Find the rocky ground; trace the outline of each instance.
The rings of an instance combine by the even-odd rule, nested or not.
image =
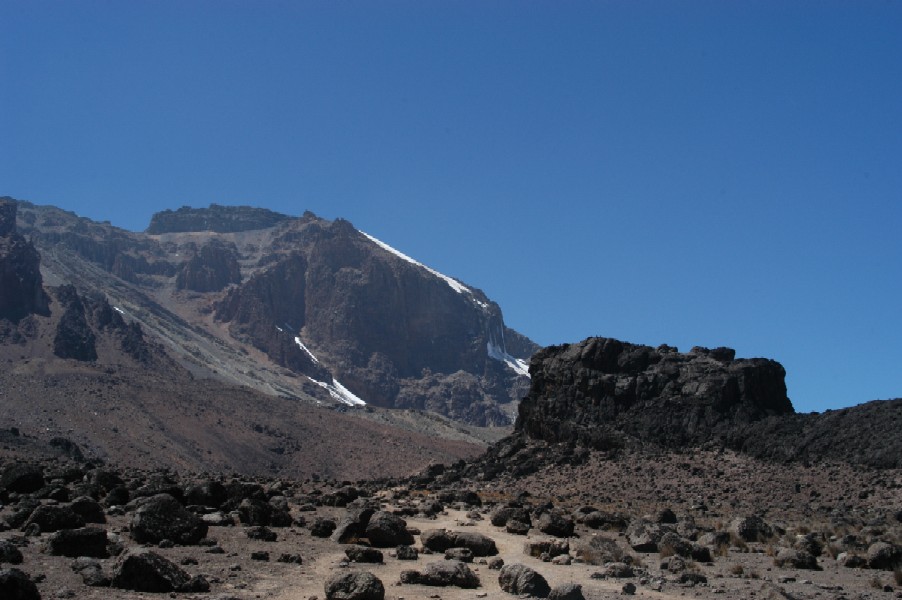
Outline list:
[[[51,462],[33,467],[8,459],[0,470],[3,508],[0,512],[0,581],[9,582],[19,568],[42,598],[147,598],[156,590],[176,598],[281,599],[379,597],[376,580],[350,574],[369,573],[382,584],[384,598],[508,598],[525,594],[563,598],[612,598],[631,593],[640,598],[902,598],[902,472],[895,470],[857,470],[841,465],[779,466],[723,451],[660,455],[587,455],[579,464],[547,465],[518,479],[502,474],[489,480],[458,478],[454,469],[435,468],[408,482],[327,482],[199,477]],[[342,578],[354,579],[373,595],[340,595]],[[14,595],[0,583],[0,598],[36,597]]]

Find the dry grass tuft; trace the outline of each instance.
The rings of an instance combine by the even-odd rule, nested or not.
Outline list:
[[[744,567],[740,564],[735,564],[730,568],[729,572],[733,575],[738,576],[742,576],[744,573]]]

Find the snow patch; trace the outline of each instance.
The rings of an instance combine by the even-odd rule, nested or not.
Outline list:
[[[331,384],[315,380],[311,378],[312,382],[326,389],[333,398],[345,404],[352,406],[362,406],[367,403],[361,399],[345,387],[338,381],[333,378],[333,382]]]
[[[421,263],[372,236],[362,231],[360,233],[385,250],[406,261],[422,268],[437,277],[443,280],[453,289],[459,294],[468,293],[472,295],[471,290],[454,279],[443,274]]]
[[[491,358],[505,363],[518,374],[529,377],[528,365],[524,360],[514,357],[509,354],[501,347],[489,341],[486,346],[488,355]]]
[[[318,359],[314,356],[312,352],[303,344],[299,337],[295,337],[294,340],[297,345],[310,357],[315,364],[319,363]],[[321,382],[316,382],[319,383]]]
[[[125,315],[125,313],[121,308],[113,306],[113,309],[119,313],[123,315]]]

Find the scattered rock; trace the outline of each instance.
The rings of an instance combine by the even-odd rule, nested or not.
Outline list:
[[[5,600],[40,600],[41,597],[34,582],[31,581],[25,573],[20,570],[15,568],[0,570],[0,596]]]
[[[552,588],[548,596],[549,600],[586,600],[582,592],[582,586],[574,583],[565,583]]]
[[[115,567],[111,585],[116,588],[142,592],[162,593],[167,592],[202,592],[209,590],[209,584],[203,589],[205,582],[202,578],[191,578],[189,574],[184,571],[174,563],[153,551],[143,550],[129,552],[119,559]]]
[[[139,543],[159,543],[164,540],[168,540],[185,545],[194,545],[206,536],[208,528],[206,523],[196,515],[186,510],[177,499],[167,494],[159,494],[150,498],[138,508],[132,520],[130,529],[132,538]]]
[[[512,564],[503,566],[499,575],[499,584],[502,590],[508,593],[515,594],[526,594],[532,596],[543,598],[547,597],[550,593],[550,586],[543,576],[527,566],[520,564]]]
[[[480,586],[479,578],[471,571],[467,565],[459,561],[441,561],[428,564],[422,572],[412,571],[404,571],[401,575],[402,583],[416,584],[441,587],[454,586],[466,589],[474,589]]]
[[[316,537],[325,538],[330,537],[337,527],[335,521],[331,519],[321,517],[317,517],[310,526],[310,534]]]
[[[366,526],[365,533],[369,541],[373,546],[380,547],[393,547],[412,544],[414,540],[412,535],[406,530],[407,524],[405,520],[384,510],[373,514]]]
[[[337,573],[328,578],[324,585],[326,600],[384,600],[385,592],[382,582],[374,575],[368,572],[352,572],[350,573]]]
[[[48,553],[52,555],[60,555],[74,558],[79,556],[99,558],[105,558],[109,557],[107,533],[105,529],[94,527],[87,527],[79,529],[67,529],[58,531],[49,538],[47,545]]]
[[[383,553],[378,549],[365,546],[354,545],[349,547],[345,548],[345,553],[350,562],[365,563],[383,563]]]

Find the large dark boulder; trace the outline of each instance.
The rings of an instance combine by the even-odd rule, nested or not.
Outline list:
[[[131,523],[130,531],[133,539],[140,543],[158,543],[163,540],[169,540],[176,543],[187,545],[195,544],[206,536],[208,527],[201,518],[185,509],[176,499],[167,494],[159,494],[149,499],[137,509]]]
[[[29,579],[27,575],[20,570],[15,568],[0,570],[0,598],[7,600],[40,600],[41,596],[34,582]]]
[[[49,538],[47,545],[48,554],[72,557],[85,556],[99,558],[105,558],[109,556],[106,530],[96,527],[87,527],[78,529],[66,529],[58,531]]]
[[[86,523],[90,523],[101,524],[106,523],[106,517],[102,506],[95,499],[85,496],[81,496],[74,499],[69,505],[74,512],[82,516]]]
[[[774,415],[786,415],[794,412],[786,393],[784,369],[778,362],[764,359],[735,359],[733,350],[696,348],[688,353],[680,353],[669,347],[652,348],[608,338],[590,338],[580,343],[548,347],[533,356],[530,368],[532,379],[529,395],[521,402],[516,428],[533,438],[553,442],[575,441],[604,450],[618,444],[621,434],[640,441],[675,447],[706,442],[715,436],[728,436],[734,427]]]
[[[413,543],[413,537],[407,530],[407,525],[405,520],[389,512],[381,511],[373,514],[368,523],[365,530],[367,538],[373,546],[380,547],[396,547],[400,545],[409,545]]]
[[[435,552],[444,552],[450,548],[469,548],[476,557],[492,556],[498,553],[494,540],[484,535],[473,532],[464,532],[450,531],[443,529],[426,530],[421,533],[421,542],[424,547]]]
[[[152,551],[131,551],[122,556],[115,567],[111,585],[116,588],[144,592],[158,593],[175,592],[203,592],[209,590],[209,585],[201,577],[193,578],[173,562]]]
[[[11,564],[21,564],[23,561],[23,555],[17,546],[6,540],[0,540],[0,564],[4,563]]]
[[[446,560],[430,563],[420,572],[413,570],[408,570],[401,573],[401,583],[441,587],[453,586],[465,589],[473,589],[479,587],[480,583],[478,576],[463,562],[455,560]]]
[[[33,525],[37,525],[42,533],[54,532],[63,529],[69,529],[78,528],[84,526],[85,522],[82,516],[73,511],[72,508],[66,505],[41,505],[34,510],[23,526],[23,529]]]
[[[544,598],[548,596],[551,590],[547,580],[541,575],[532,569],[522,564],[512,564],[502,567],[499,577],[499,584],[502,590],[508,593],[520,595],[524,594],[537,597]]]
[[[43,471],[39,466],[26,463],[12,463],[5,467],[0,474],[0,491],[4,491],[20,493],[31,493],[40,490],[44,485],[44,480]]]
[[[374,575],[368,572],[352,572],[348,573],[337,573],[328,578],[323,586],[327,600],[384,600],[385,592],[382,582]]]
[[[873,569],[886,570],[893,570],[902,566],[902,547],[892,544],[884,542],[877,542],[868,546],[867,555],[868,566]]]
[[[551,510],[543,513],[539,518],[536,525],[539,530],[546,534],[557,537],[569,537],[573,535],[574,531],[574,522],[572,518],[561,511],[557,510]]]

